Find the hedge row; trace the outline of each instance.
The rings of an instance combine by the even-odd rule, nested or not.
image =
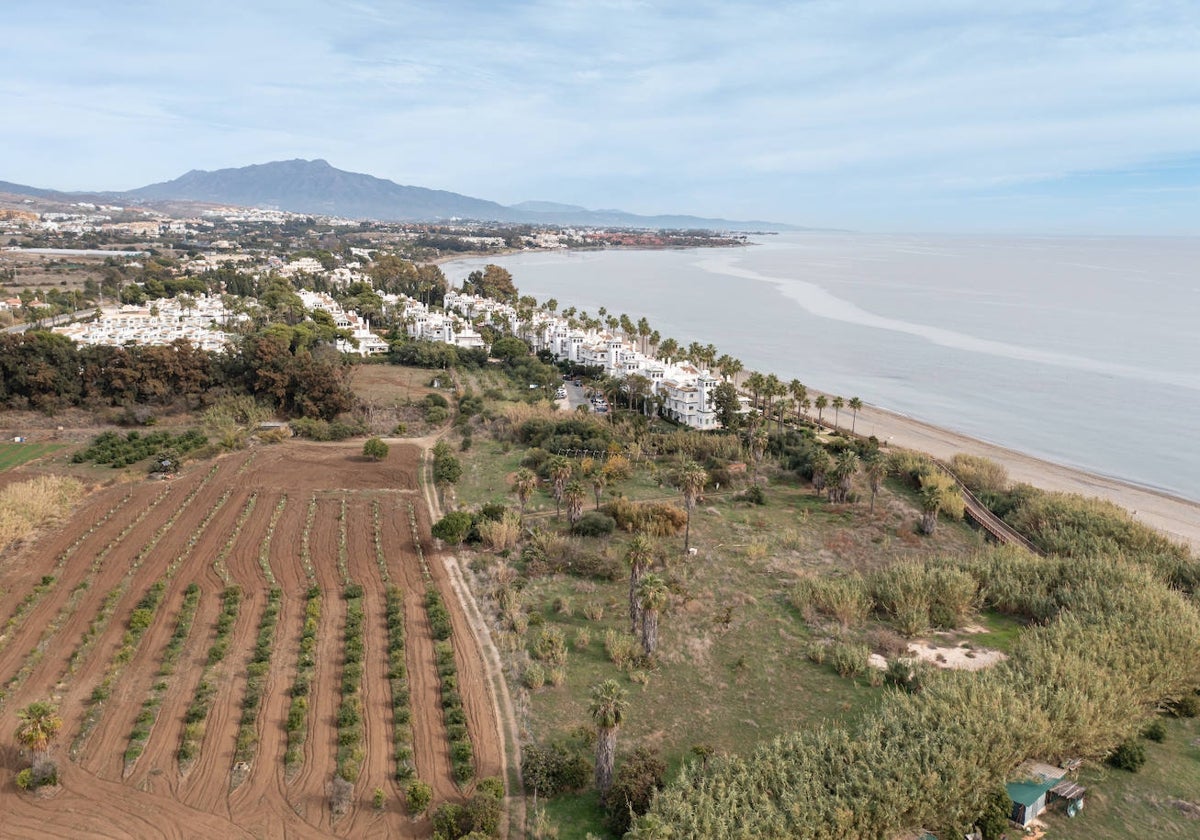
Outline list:
[[[458,784],[464,785],[474,777],[473,748],[466,723],[466,716],[459,689],[453,644],[449,639],[436,643],[436,658],[441,691],[441,703],[449,741],[453,776]]]
[[[361,688],[364,652],[363,628],[364,614],[362,601],[363,591],[360,584],[348,584],[344,590],[343,596],[347,603],[343,639],[343,666],[341,684],[341,702],[337,711],[338,743],[336,759],[338,777],[350,783],[357,781],[364,756]]]
[[[412,778],[415,772],[412,745],[413,737],[410,689],[407,672],[406,657],[405,616],[402,590],[395,586],[388,586],[386,593],[386,621],[388,633],[388,675],[393,707],[394,756],[396,763],[395,777],[399,782]]]
[[[268,599],[259,623],[255,647],[247,668],[247,680],[234,755],[235,770],[237,764],[249,764],[254,757],[258,741],[257,724],[263,691],[270,669],[270,660],[283,592],[276,586],[269,591]],[[235,773],[235,785],[241,780]]]
[[[318,629],[321,616],[321,589],[312,585],[307,592],[305,611],[305,620],[299,642],[299,650],[297,662],[297,673],[290,692],[291,698],[286,724],[287,746],[284,757],[284,763],[289,772],[294,772],[302,760],[302,749],[307,733],[306,723],[308,707],[308,696],[315,667],[315,655]]]

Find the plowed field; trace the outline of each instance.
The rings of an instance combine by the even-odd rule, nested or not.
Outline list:
[[[218,838],[425,837],[431,833],[428,819],[413,821],[401,806],[404,783],[395,780],[391,686],[388,679],[385,595],[389,582],[403,588],[416,777],[432,785],[435,802],[463,800],[472,792],[454,785],[424,593],[428,582],[414,542],[413,515],[431,580],[452,610],[460,685],[475,757],[475,779],[502,775],[503,754],[483,659],[430,536],[429,514],[417,480],[421,456],[415,447],[395,446],[385,462],[367,462],[356,445],[288,443],[197,465],[173,480],[101,490],[60,529],[0,565],[0,837]],[[363,587],[362,760],[348,809],[339,815],[330,807],[337,753],[346,583]],[[58,702],[64,723],[53,750],[62,789],[44,798],[18,793],[14,778],[30,761],[15,747],[16,711],[36,699]],[[285,768],[286,723],[299,656],[307,590],[315,584],[322,596],[301,763]],[[234,758],[257,636],[272,584],[283,593],[258,707],[252,760],[239,764]],[[200,682],[213,687],[196,755],[181,764],[178,753]],[[160,668],[190,583],[200,586],[200,601],[173,668]],[[128,621],[135,606],[156,582],[165,588],[148,627],[129,653]],[[236,585],[243,592],[223,657],[211,657],[225,588]],[[156,712],[141,754],[127,761],[126,751],[147,702]],[[385,806],[377,811],[372,802],[376,788],[385,791]]]

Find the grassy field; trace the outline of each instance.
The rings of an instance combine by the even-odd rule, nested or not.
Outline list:
[[[640,745],[658,750],[671,778],[696,745],[741,755],[777,735],[828,720],[850,722],[875,706],[882,691],[867,676],[840,678],[829,665],[816,665],[805,656],[811,633],[786,596],[799,577],[847,569],[867,570],[903,559],[970,554],[982,545],[979,534],[960,522],[944,522],[935,537],[918,537],[912,530],[919,514],[905,492],[884,488],[872,514],[864,502],[834,506],[790,475],[767,469],[766,505],[754,505],[727,492],[709,494],[692,513],[693,557],[683,554],[683,536],[660,538],[654,570],[668,579],[673,598],[661,621],[659,652],[649,667],[618,668],[605,650],[605,632],[629,633],[628,573],[622,561],[630,536],[619,532],[607,538],[570,538],[565,550],[575,563],[612,568],[613,579],[557,574],[519,578],[528,628],[518,633],[497,619],[496,637],[506,656],[524,741],[544,743],[592,726],[588,711],[590,689],[604,679],[616,679],[628,692],[629,708],[618,739],[618,758]],[[470,508],[494,501],[516,507],[507,477],[521,465],[526,449],[494,440],[476,431],[471,449],[458,453],[465,470],[456,491],[459,505]],[[563,838],[584,838],[589,831],[603,836],[602,813],[593,790],[538,802]],[[542,629],[560,629],[569,648],[563,684],[530,690],[520,684]],[[668,481],[670,466],[641,461],[631,478],[605,489],[604,498],[661,499],[683,504]],[[527,571],[513,553],[504,558],[479,548],[467,554],[477,592],[487,597],[506,576]],[[530,499],[525,525],[567,534],[565,518],[555,518],[553,497],[543,488]],[[1017,625],[992,616],[983,620],[997,643],[1011,640]],[[585,511],[594,507],[589,488]]]
[[[1135,774],[1102,765],[1090,765],[1081,771],[1079,781],[1087,787],[1085,807],[1078,817],[1071,819],[1057,811],[1044,818],[1049,827],[1048,837],[1065,840],[1115,840],[1127,838],[1194,838],[1200,836],[1200,719],[1164,719],[1168,736],[1162,744],[1143,740],[1148,762]]]
[[[0,447],[0,471],[6,470],[53,453],[63,448],[65,444],[51,443],[25,444],[11,443],[2,443]]]

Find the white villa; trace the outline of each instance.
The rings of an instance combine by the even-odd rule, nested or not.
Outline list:
[[[100,318],[90,323],[75,323],[53,328],[55,333],[67,335],[80,344],[121,346],[126,344],[149,345],[166,345],[183,338],[205,351],[222,351],[233,335],[223,330],[233,320],[249,319],[247,315],[234,315],[225,309],[220,297],[200,296],[193,298],[165,298],[146,306],[127,305],[103,310]]]
[[[337,350],[346,353],[356,353],[363,356],[386,354],[389,349],[388,343],[371,332],[369,320],[354,312],[346,312],[329,294],[301,290],[297,292],[304,306],[308,309],[319,309],[330,314],[339,329],[349,329],[353,339],[358,343],[356,348],[354,342],[343,339],[337,341]]]
[[[719,428],[713,394],[721,381],[718,377],[687,363],[674,364],[646,356],[627,343],[623,338],[604,332],[574,328],[564,319],[544,310],[536,310],[530,319],[522,320],[516,309],[508,304],[479,296],[450,291],[445,296],[446,312],[455,311],[472,320],[480,317],[500,325],[529,343],[535,351],[548,350],[558,359],[602,368],[606,375],[617,377],[639,375],[648,380],[650,393],[661,400],[663,413],[676,421],[697,429]]]
[[[486,344],[481,334],[474,329],[470,321],[450,310],[449,305],[446,312],[433,312],[423,303],[404,295],[383,295],[385,301],[394,306],[402,306],[407,335],[415,339],[444,343],[466,348],[483,348]]]

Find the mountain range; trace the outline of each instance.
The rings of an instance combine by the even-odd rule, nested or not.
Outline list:
[[[118,204],[149,204],[180,201],[246,207],[269,208],[298,213],[386,221],[443,221],[451,219],[578,226],[676,229],[702,228],[733,231],[776,231],[797,229],[787,225],[762,221],[736,221],[681,215],[644,216],[617,210],[590,210],[580,206],[535,200],[509,206],[448,191],[398,184],[389,180],[335,168],[325,160],[294,159],[213,171],[193,170],[173,180],[121,192],[79,193],[59,192],[0,181],[0,192],[64,201],[95,201]]]

